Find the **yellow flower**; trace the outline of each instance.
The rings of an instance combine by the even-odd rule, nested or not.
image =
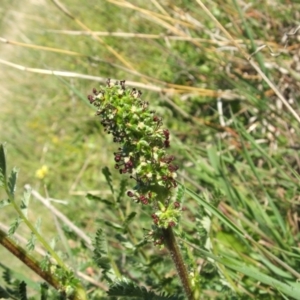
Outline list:
[[[49,171],[48,166],[44,165],[41,168],[36,171],[35,176],[39,179],[44,179],[48,173]]]
[[[53,136],[52,139],[52,143],[54,144],[58,144],[59,142],[59,138],[57,136]]]

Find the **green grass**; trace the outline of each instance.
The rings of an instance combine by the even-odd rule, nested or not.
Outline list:
[[[113,199],[101,170],[105,165],[111,169],[114,185],[118,191],[121,178],[114,169],[113,153],[118,147],[103,131],[93,111],[84,100],[94,87],[107,78],[122,79],[141,85],[143,96],[164,120],[164,126],[171,130],[172,146],[169,152],[175,155],[180,172],[179,181],[187,187],[185,203],[188,209],[182,217],[182,224],[178,234],[182,237],[185,257],[200,275],[199,290],[202,299],[224,299],[222,293],[226,290],[226,299],[233,299],[230,290],[237,293],[237,299],[279,299],[299,297],[299,230],[299,178],[300,162],[297,148],[300,144],[299,123],[296,117],[299,113],[299,77],[295,76],[299,31],[289,37],[285,44],[282,40],[286,32],[295,32],[300,5],[289,1],[254,1],[246,8],[238,1],[215,1],[205,5],[220,24],[216,23],[200,5],[202,1],[129,1],[100,1],[96,3],[70,0],[61,3],[73,18],[68,16],[51,1],[23,6],[5,0],[0,12],[0,36],[10,41],[10,45],[3,43],[0,51],[1,67],[0,131],[1,141],[7,141],[9,165],[20,168],[19,195],[24,184],[28,183],[41,193],[52,198],[69,200],[67,206],[55,205],[74,222],[94,237],[98,225],[107,232],[112,258],[121,264],[118,259],[121,250],[128,249],[112,232],[116,229],[111,223],[122,223],[122,217],[105,204],[87,200],[84,195],[90,191],[106,199]],[[180,291],[170,267],[159,261],[154,269],[167,270],[169,276],[157,279],[154,272],[140,278],[145,266],[133,269],[132,274],[125,268],[141,262],[128,254],[128,263],[119,268],[141,285],[150,283],[160,291],[175,293]],[[136,235],[130,238],[133,245],[143,238],[143,229],[151,226],[150,216],[125,197],[123,205],[127,215],[134,210],[139,216],[129,225]],[[32,203],[32,219],[42,214],[45,234],[51,239],[53,235],[53,224],[50,213],[36,203]],[[69,241],[76,239],[75,266],[85,272],[91,264],[88,252],[79,255],[78,238],[71,236]],[[148,245],[144,248],[147,263],[162,253]],[[1,222],[8,224],[13,220],[13,214],[4,207]],[[44,165],[50,169],[43,180],[36,178],[36,172]],[[266,47],[253,56],[250,62],[247,58],[264,43],[280,56],[274,56]],[[100,36],[93,32],[123,33],[123,36]],[[22,71],[2,61],[34,69]],[[48,71],[64,71],[63,75],[42,74],[42,70]],[[210,222],[209,233],[203,232],[203,221]],[[283,103],[278,94],[289,100],[290,109]],[[83,79],[83,75],[95,76],[99,80]],[[67,72],[81,74],[76,77],[68,76]],[[263,73],[274,85],[262,79]],[[145,36],[126,36],[127,32]],[[135,183],[128,179],[128,189]],[[224,33],[223,28],[234,40]]]

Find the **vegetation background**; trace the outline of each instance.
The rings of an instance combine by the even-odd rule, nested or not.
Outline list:
[[[107,78],[126,79],[128,87],[138,87],[143,93],[143,97],[163,118],[165,127],[170,128],[172,139],[170,153],[176,156],[176,161],[180,168],[180,181],[197,194],[198,201],[186,195],[185,201],[188,211],[183,215],[180,233],[188,263],[200,275],[201,299],[233,299],[233,293],[239,299],[276,299],[287,297],[298,298],[275,285],[271,278],[292,286],[299,278],[299,178],[300,162],[299,157],[300,43],[300,2],[287,0],[251,1],[228,0],[216,1],[142,1],[108,0],[104,1],[54,0],[1,0],[0,15],[0,140],[7,143],[9,165],[20,168],[18,184],[20,195],[25,184],[30,184],[39,194],[56,200],[53,205],[92,238],[100,225],[107,232],[112,260],[118,261],[121,272],[139,284],[172,294],[179,294],[180,288],[171,265],[165,265],[165,252],[147,245],[145,254],[153,268],[166,275],[156,280],[145,275],[145,266],[136,266],[134,255],[124,254],[120,263],[120,252],[127,250],[116,235],[118,216],[105,202],[91,201],[84,196],[88,193],[107,199],[114,198],[101,170],[107,165],[111,170],[114,188],[119,192],[121,178],[114,169],[113,153],[117,147],[103,131],[92,109],[87,105],[86,96],[93,88],[105,83]],[[29,216],[33,222],[42,217],[41,229],[50,241],[59,234],[61,241],[56,246],[63,252],[67,250],[71,266],[99,282],[101,278],[95,270],[88,249],[83,249],[79,239],[65,224],[54,221],[52,213],[37,200],[32,200]],[[149,228],[152,220],[139,207],[124,197],[124,208],[127,214],[134,210],[139,214],[131,226],[136,235],[131,242],[136,243],[143,239],[143,228]],[[200,205],[203,200],[217,206],[222,215],[232,222],[244,233],[242,237],[213,214],[209,213]],[[21,278],[30,272],[2,248],[0,261],[20,273]],[[1,214],[1,228],[6,228],[14,218],[13,208],[4,207]],[[212,262],[198,251],[205,249],[215,255],[228,258],[228,264]],[[17,232],[25,238],[30,232],[22,225]],[[95,299],[106,296],[101,291]],[[38,280],[32,273],[31,279]]]

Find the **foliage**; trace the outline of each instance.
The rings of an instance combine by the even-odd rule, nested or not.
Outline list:
[[[0,41],[7,44],[0,49],[2,103],[0,118],[1,143],[5,141],[9,159],[7,164],[4,147],[0,147],[1,244],[15,250],[14,256],[26,258],[36,274],[40,268],[44,273],[39,274],[48,285],[36,285],[40,280],[12,260],[6,252],[0,254],[3,259],[3,279],[0,283],[2,296],[14,299],[55,299],[88,293],[88,299],[139,299],[184,299],[184,293],[161,236],[151,215],[164,209],[160,204],[140,205],[127,196],[127,191],[137,192],[132,186],[133,180],[114,170],[116,146],[102,128],[85,94],[100,81],[103,90],[107,78],[126,79],[126,86],[143,90],[142,98],[163,122],[162,127],[169,130],[170,153],[176,157],[178,190],[174,195],[183,210],[176,218],[175,235],[192,283],[196,299],[299,299],[299,169],[299,66],[298,56],[299,32],[299,4],[294,1],[253,1],[247,4],[237,1],[153,1],[102,1],[98,3],[66,0],[38,1],[33,5],[4,0],[0,13]],[[156,217],[165,218],[161,212]]]

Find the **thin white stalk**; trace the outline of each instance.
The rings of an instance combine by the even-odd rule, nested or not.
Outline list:
[[[69,227],[85,242],[87,247],[91,250],[93,250],[92,242],[90,238],[79,228],[69,219],[62,213],[53,206],[50,204],[49,199],[47,199],[40,195],[37,191],[33,190],[31,192],[32,196],[38,200],[46,207],[59,219],[65,224]],[[26,185],[25,188],[29,188],[29,185]]]

